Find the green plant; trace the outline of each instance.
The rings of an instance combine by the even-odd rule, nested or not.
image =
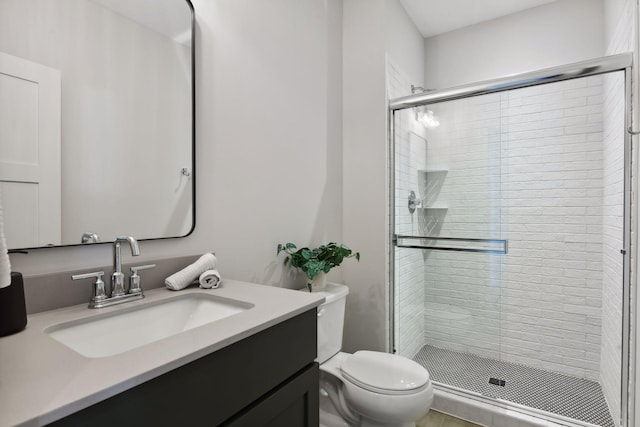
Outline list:
[[[346,246],[331,242],[313,249],[306,247],[298,249],[294,243],[278,244],[277,249],[277,256],[282,252],[288,254],[284,261],[285,266],[289,263],[294,267],[303,271],[307,277],[307,286],[310,292],[312,291],[312,280],[321,272],[328,273],[332,268],[340,265],[344,259],[354,257],[358,262],[360,259],[360,252],[354,252]]]

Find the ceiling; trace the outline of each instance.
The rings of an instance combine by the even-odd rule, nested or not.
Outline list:
[[[554,0],[399,0],[416,26],[425,38],[440,34],[521,11],[556,1]]]

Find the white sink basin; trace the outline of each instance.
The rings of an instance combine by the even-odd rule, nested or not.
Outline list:
[[[58,324],[44,329],[46,334],[84,356],[94,358],[110,356],[124,352],[233,315],[252,308],[254,304],[203,293],[192,293],[149,304],[132,307],[122,306],[122,309],[103,315]]]

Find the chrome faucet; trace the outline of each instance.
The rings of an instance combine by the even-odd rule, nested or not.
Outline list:
[[[137,272],[155,267],[156,264],[131,267],[132,274],[130,278],[130,287],[128,291],[125,291],[124,284],[125,275],[122,271],[121,243],[128,242],[133,256],[141,255],[137,240],[131,236],[118,236],[113,243],[113,272],[111,282],[111,296],[107,297],[103,280],[104,271],[75,275],[71,276],[73,280],[95,278],[92,295],[89,304],[89,308],[100,308],[125,302],[145,298],[140,283],[140,277]]]
[[[114,271],[112,275],[111,288],[111,297],[117,297],[125,295],[124,284],[124,280],[125,276],[122,272],[121,253],[121,242],[128,242],[131,249],[132,256],[136,256],[140,255],[139,245],[136,239],[131,236],[117,236],[113,244],[113,265]]]

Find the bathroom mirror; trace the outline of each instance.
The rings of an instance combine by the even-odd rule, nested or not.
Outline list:
[[[141,240],[187,236],[194,228],[194,94],[193,7],[189,0],[0,0],[0,186],[5,235],[10,249],[73,245],[113,241],[117,235],[131,235]]]

